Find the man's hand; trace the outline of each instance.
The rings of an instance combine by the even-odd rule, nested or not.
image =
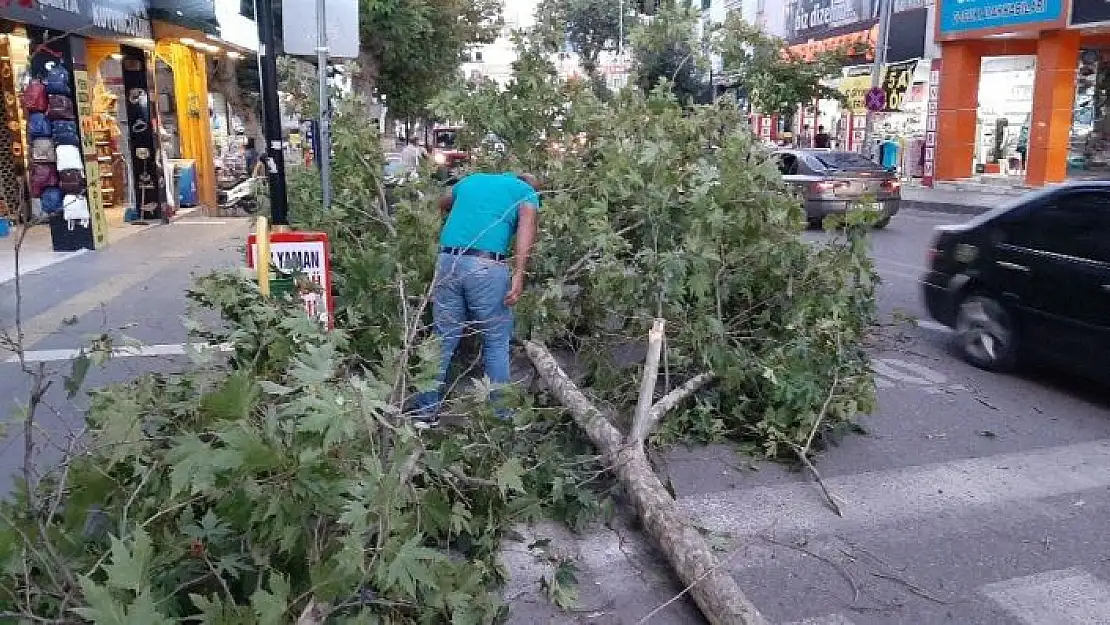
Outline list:
[[[508,306],[513,306],[519,299],[523,293],[525,282],[525,278],[523,273],[518,271],[513,274],[510,288],[503,302]]]

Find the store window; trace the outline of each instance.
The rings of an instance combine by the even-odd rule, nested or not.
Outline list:
[[[985,57],[982,62],[979,89],[979,106],[977,122],[977,140],[975,146],[975,173],[991,175],[1020,175],[1025,169],[1028,141],[1028,131],[1033,105],[1033,89],[1036,60],[1034,56]]]
[[[1069,143],[1068,172],[1074,177],[1094,176],[1103,178],[1110,167],[1110,115],[1106,115],[1110,107],[1110,51],[1098,50],[1082,50],[1076,76],[1076,91],[1073,117]]]

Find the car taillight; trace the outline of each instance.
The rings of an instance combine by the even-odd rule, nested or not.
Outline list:
[[[884,190],[893,191],[899,189],[901,185],[900,181],[895,179],[883,180],[882,187]]]
[[[814,182],[810,183],[810,191],[816,194],[826,193],[835,189],[838,185],[838,183],[831,181],[822,181],[818,182]]]

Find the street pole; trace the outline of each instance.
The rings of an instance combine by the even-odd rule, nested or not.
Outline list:
[[[330,206],[332,193],[330,160],[331,152],[330,127],[330,97],[328,85],[327,67],[328,59],[328,48],[326,22],[326,0],[316,0],[317,34],[317,58],[318,70],[320,119],[319,124],[319,142],[320,150],[319,157],[322,191],[322,202],[325,212]]]
[[[886,63],[893,0],[879,0],[880,6],[878,39],[876,46],[871,74],[871,87],[875,88],[881,86],[883,70]],[[863,145],[865,155],[872,157],[876,156],[873,144],[875,117],[877,113],[868,109],[866,118],[865,133]]]
[[[278,81],[276,57],[278,53],[275,42],[273,0],[255,0],[255,5],[260,45],[258,56],[259,70],[261,82],[264,132],[269,163],[267,169],[272,223],[276,232],[288,229],[288,210],[280,108],[278,96]]]
[[[619,24],[618,47],[618,58],[623,61],[624,41],[624,0],[620,0],[619,5]]]

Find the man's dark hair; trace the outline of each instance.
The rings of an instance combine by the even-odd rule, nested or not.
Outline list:
[[[419,138],[416,136],[413,136],[409,137],[408,142],[413,145],[418,145],[419,143]]]
[[[825,131],[825,127],[823,125],[819,125],[818,127],[818,131],[820,132],[824,132]]]

